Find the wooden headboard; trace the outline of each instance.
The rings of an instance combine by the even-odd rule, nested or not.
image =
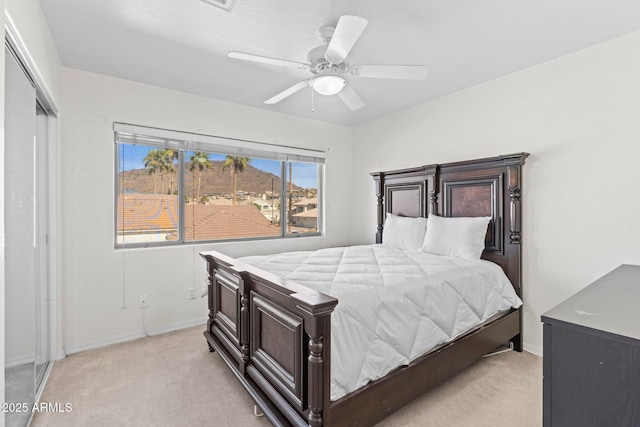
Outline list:
[[[457,217],[490,216],[491,220],[488,229],[482,258],[493,262],[501,266],[510,280],[519,296],[522,297],[521,286],[521,197],[522,177],[521,168],[529,154],[525,152],[488,158],[443,164],[435,164],[400,170],[372,173],[376,185],[377,205],[377,222],[376,243],[381,243],[385,217],[387,212],[402,216],[415,217],[425,217],[433,213],[440,216]]]

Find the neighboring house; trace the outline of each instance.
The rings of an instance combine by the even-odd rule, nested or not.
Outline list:
[[[254,199],[256,200],[251,200],[251,203],[257,207],[261,212],[266,211],[270,208],[271,204],[267,201],[262,199]]]
[[[313,228],[317,229],[318,219],[318,201],[317,196],[313,198],[305,198],[293,203],[292,225],[305,228]]]
[[[318,201],[317,197],[312,198],[304,198],[297,201],[293,204],[293,210],[294,214],[300,213],[312,209],[317,209]]]
[[[269,201],[262,199],[256,199],[251,201],[252,204],[257,207],[262,214],[272,223],[275,223],[279,221],[280,214],[280,210],[278,206],[276,206],[275,201]]]
[[[297,227],[317,229],[318,219],[318,211],[317,207],[312,209],[306,210],[292,215],[292,221],[293,225]]]

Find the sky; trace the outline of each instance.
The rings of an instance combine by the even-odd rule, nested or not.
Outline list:
[[[138,169],[144,169],[144,164],[143,160],[149,151],[158,148],[142,145],[120,144],[119,170],[124,171]],[[317,165],[308,163],[293,163],[293,180],[294,184],[302,188],[317,188]],[[251,158],[250,165],[260,170],[280,176],[280,161],[255,158]],[[226,155],[210,153],[209,158],[213,161],[225,161]],[[193,152],[185,151],[185,158],[187,161]]]

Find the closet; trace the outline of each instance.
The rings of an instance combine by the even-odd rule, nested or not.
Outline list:
[[[50,337],[51,301],[56,299],[50,294],[50,251],[48,244],[50,216],[48,180],[49,175],[48,130],[48,116],[46,110],[38,100],[37,86],[8,41],[5,46],[5,126],[4,157],[5,300],[5,403],[14,405],[4,414],[6,426],[24,426],[29,423],[33,406],[37,399],[52,358]]]

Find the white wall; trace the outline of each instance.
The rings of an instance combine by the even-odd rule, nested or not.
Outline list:
[[[143,333],[142,314],[146,330],[156,332],[206,321],[207,312],[206,299],[187,300],[187,289],[192,286],[201,291],[205,278],[205,265],[196,253],[202,250],[220,250],[232,256],[247,254],[309,249],[348,244],[348,224],[345,218],[350,195],[346,186],[351,177],[351,129],[347,128],[182,93],[72,69],[65,69],[63,75],[64,92],[60,127],[61,144],[63,317],[62,325],[66,350],[70,353],[94,346],[137,336]],[[147,249],[114,250],[114,157],[113,122],[119,122],[299,147],[327,150],[326,169],[326,236],[318,237]],[[138,295],[148,295],[148,307],[145,311],[138,309]],[[121,309],[123,298],[127,308]]]
[[[640,229],[638,222],[640,207],[640,118],[640,32],[504,77],[357,127],[353,129],[353,151],[354,213],[351,217],[352,243],[373,242],[375,227],[373,184],[368,172],[484,157],[524,151],[531,153],[524,167],[523,228],[524,343],[526,349],[541,355],[542,341],[540,315],[594,280],[623,263],[640,264]]]

